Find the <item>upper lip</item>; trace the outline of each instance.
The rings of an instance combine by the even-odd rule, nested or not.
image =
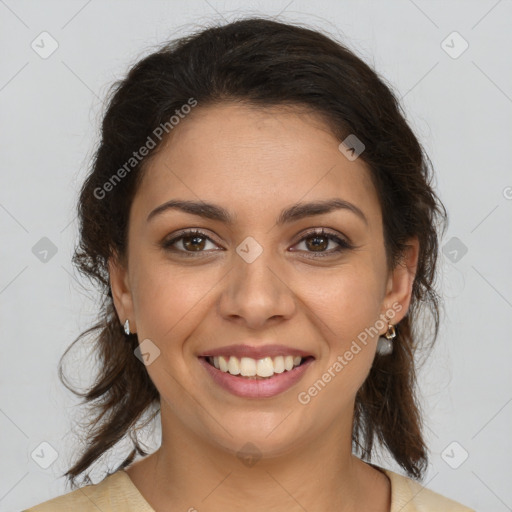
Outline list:
[[[240,359],[242,357],[248,357],[258,360],[266,357],[287,356],[285,355],[299,356],[304,358],[313,355],[308,352],[303,350],[275,344],[256,347],[243,344],[238,344],[234,345],[230,345],[207,350],[200,354],[199,357],[218,356],[234,356]]]

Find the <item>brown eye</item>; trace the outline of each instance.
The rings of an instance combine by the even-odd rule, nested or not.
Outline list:
[[[309,236],[305,239],[306,247],[316,252],[317,250],[320,251],[327,249],[330,241],[329,237],[318,235],[312,235],[314,236]]]
[[[206,244],[206,238],[198,235],[191,235],[189,236],[185,236],[181,238],[183,247],[184,247],[188,250],[199,251],[203,250]]]
[[[353,247],[349,242],[334,234],[327,232],[323,229],[307,233],[300,241],[299,244],[303,243],[305,247],[305,252],[316,253],[320,256],[331,255]],[[327,250],[330,246],[332,248]]]
[[[195,253],[206,252],[205,246],[209,242],[214,245],[215,245],[211,238],[199,231],[186,231],[188,232],[183,232],[178,236],[163,242],[162,246],[164,249],[176,252],[189,253]]]

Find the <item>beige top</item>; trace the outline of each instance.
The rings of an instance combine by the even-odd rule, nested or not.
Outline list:
[[[120,470],[108,476],[98,484],[88,485],[25,510],[23,512],[134,512],[155,512],[147,502],[124,470]],[[381,469],[389,478],[391,482],[391,512],[475,512],[475,511],[425,488],[415,481],[388,470]]]

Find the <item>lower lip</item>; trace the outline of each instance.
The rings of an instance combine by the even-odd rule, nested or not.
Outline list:
[[[226,372],[225,373],[208,363],[204,357],[199,357],[199,361],[217,384],[233,394],[241,397],[250,398],[269,398],[277,395],[289,389],[300,380],[311,364],[315,360],[312,358],[307,359],[304,363],[290,371],[285,371],[272,377],[264,379],[256,379],[234,376]]]

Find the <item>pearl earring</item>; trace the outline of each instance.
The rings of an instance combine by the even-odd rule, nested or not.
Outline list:
[[[393,344],[392,339],[396,337],[396,333],[395,328],[393,324],[388,324],[388,330],[384,336],[379,337],[377,345],[377,353],[382,356],[388,355],[393,352]]]
[[[130,330],[129,321],[127,318],[124,325],[124,330],[126,334],[126,335],[130,335]]]

